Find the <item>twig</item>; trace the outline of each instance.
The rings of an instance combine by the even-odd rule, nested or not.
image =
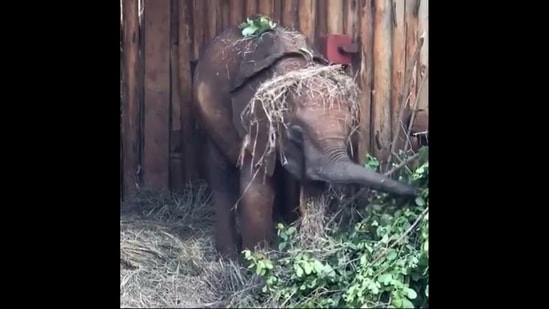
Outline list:
[[[429,210],[428,206],[420,215],[410,227],[394,242],[387,248],[378,255],[376,257],[372,263],[370,264],[374,264],[385,255],[387,254],[389,249],[393,248],[395,246],[400,242],[409,234],[410,234],[419,223],[422,220]]]
[[[410,119],[410,121],[408,125],[406,137],[407,141],[405,145],[404,152],[406,153],[407,150],[410,145],[409,132],[411,132],[412,127],[414,123],[417,109],[417,106],[419,102],[420,97],[419,94],[421,94],[421,92],[426,82],[428,74],[428,70],[427,69],[421,80],[417,92],[418,94],[416,97],[412,107],[412,113]]]
[[[395,152],[394,151],[391,155],[399,161],[399,164],[403,162],[404,160],[401,159],[399,155]],[[407,166],[403,166],[410,172],[412,172]]]
[[[420,37],[417,44],[416,49],[413,55],[411,63],[410,61],[406,68],[405,82],[403,92],[403,96],[399,111],[398,119],[399,123],[402,119],[404,111],[409,95],[409,90],[412,78],[413,69],[416,64],[419,57],[420,51],[423,45],[424,41],[424,37]],[[394,133],[393,139],[389,153],[395,152],[396,145],[398,140],[398,137],[400,132],[400,128],[399,124],[396,128],[396,132],[392,132]],[[389,167],[392,161],[392,157],[390,154],[387,160],[387,168]]]
[[[415,154],[409,157],[405,160],[404,160],[400,163],[394,167],[389,171],[384,174],[384,175],[389,176],[393,175],[392,174],[400,169],[412,161],[419,157],[419,153],[415,153]]]

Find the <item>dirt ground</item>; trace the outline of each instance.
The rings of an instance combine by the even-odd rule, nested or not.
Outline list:
[[[213,243],[213,210],[210,201],[211,197],[206,192],[204,184],[198,183],[188,188],[186,193],[178,196],[162,195],[143,192],[139,193],[136,198],[121,205],[120,222],[120,287],[121,307],[150,308],[168,307],[175,308],[199,307],[258,306],[253,297],[259,284],[258,280],[246,275],[242,267],[230,261],[216,259]]]

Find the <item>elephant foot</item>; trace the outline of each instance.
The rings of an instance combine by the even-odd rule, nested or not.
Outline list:
[[[238,256],[238,253],[236,244],[233,239],[227,239],[230,237],[227,237],[227,233],[222,233],[219,229],[216,233],[216,249],[219,256],[224,258],[233,259]]]

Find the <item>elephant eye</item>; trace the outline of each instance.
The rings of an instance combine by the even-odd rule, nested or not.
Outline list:
[[[301,144],[303,143],[303,129],[298,125],[293,125],[289,127],[288,132],[288,138],[292,141],[296,143]]]

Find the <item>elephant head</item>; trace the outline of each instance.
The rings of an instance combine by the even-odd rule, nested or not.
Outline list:
[[[291,33],[289,39],[283,31],[272,31],[262,35],[255,46],[255,52],[243,53],[238,74],[233,79],[232,103],[233,111],[233,122],[244,141],[243,150],[252,154],[252,164],[263,167],[267,175],[272,175],[277,157],[286,170],[301,181],[306,180],[319,181],[336,184],[360,184],[369,186],[382,191],[403,196],[415,196],[415,189],[411,186],[394,180],[356,164],[352,161],[347,152],[350,133],[358,113],[358,90],[355,83],[340,67],[331,65],[319,55],[303,35],[298,33]]]

